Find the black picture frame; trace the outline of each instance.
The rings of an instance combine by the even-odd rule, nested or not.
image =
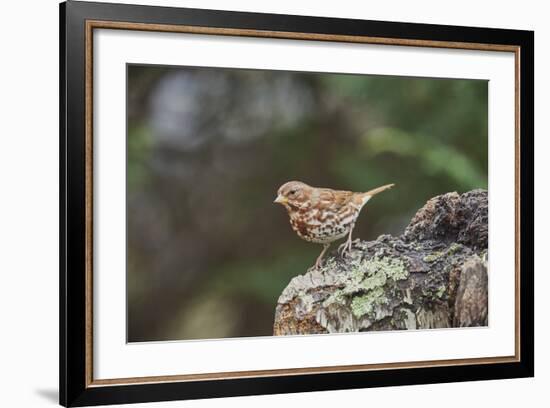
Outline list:
[[[328,390],[527,377],[534,376],[534,33],[529,31],[373,21],[160,7],[68,1],[60,4],[60,278],[60,403],[65,406],[78,406],[128,403]],[[90,301],[86,284],[86,210],[87,202],[86,185],[86,22],[90,20],[270,31],[379,38],[503,45],[519,47],[519,130],[522,141],[516,160],[520,173],[518,194],[521,202],[517,243],[521,248],[519,282],[519,361],[488,364],[469,364],[359,371],[336,372],[207,380],[128,384],[121,385],[113,384],[93,385],[87,379],[87,339],[86,314]]]

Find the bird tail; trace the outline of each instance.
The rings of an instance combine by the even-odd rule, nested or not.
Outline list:
[[[388,184],[374,189],[367,192],[362,193],[361,196],[365,197],[369,197],[369,198],[377,194],[393,187],[396,184]]]

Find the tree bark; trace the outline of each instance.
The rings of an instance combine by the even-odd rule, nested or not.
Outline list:
[[[449,193],[432,198],[417,212],[401,236],[382,235],[375,241],[354,241],[351,253],[344,258],[337,255],[327,257],[324,265],[319,269],[310,268],[307,272],[292,279],[279,298],[275,313],[274,335],[284,335],[389,330],[484,326],[488,324],[487,246],[488,242],[488,222],[487,191],[475,190],[463,194]]]

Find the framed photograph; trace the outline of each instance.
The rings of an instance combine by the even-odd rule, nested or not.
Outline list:
[[[533,278],[534,170],[533,166],[534,32],[525,31],[68,1],[60,5],[60,193],[60,404],[78,406],[522,377],[534,375]]]

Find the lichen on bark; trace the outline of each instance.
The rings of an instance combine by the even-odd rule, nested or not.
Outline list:
[[[416,329],[475,326],[487,325],[487,254],[488,232],[487,191],[474,190],[464,194],[450,193],[431,198],[416,214],[401,236],[382,235],[375,241],[354,240],[351,252],[343,258],[336,254],[327,257],[325,264],[319,269],[312,268],[304,274],[294,277],[280,295],[275,313],[274,335]]]

